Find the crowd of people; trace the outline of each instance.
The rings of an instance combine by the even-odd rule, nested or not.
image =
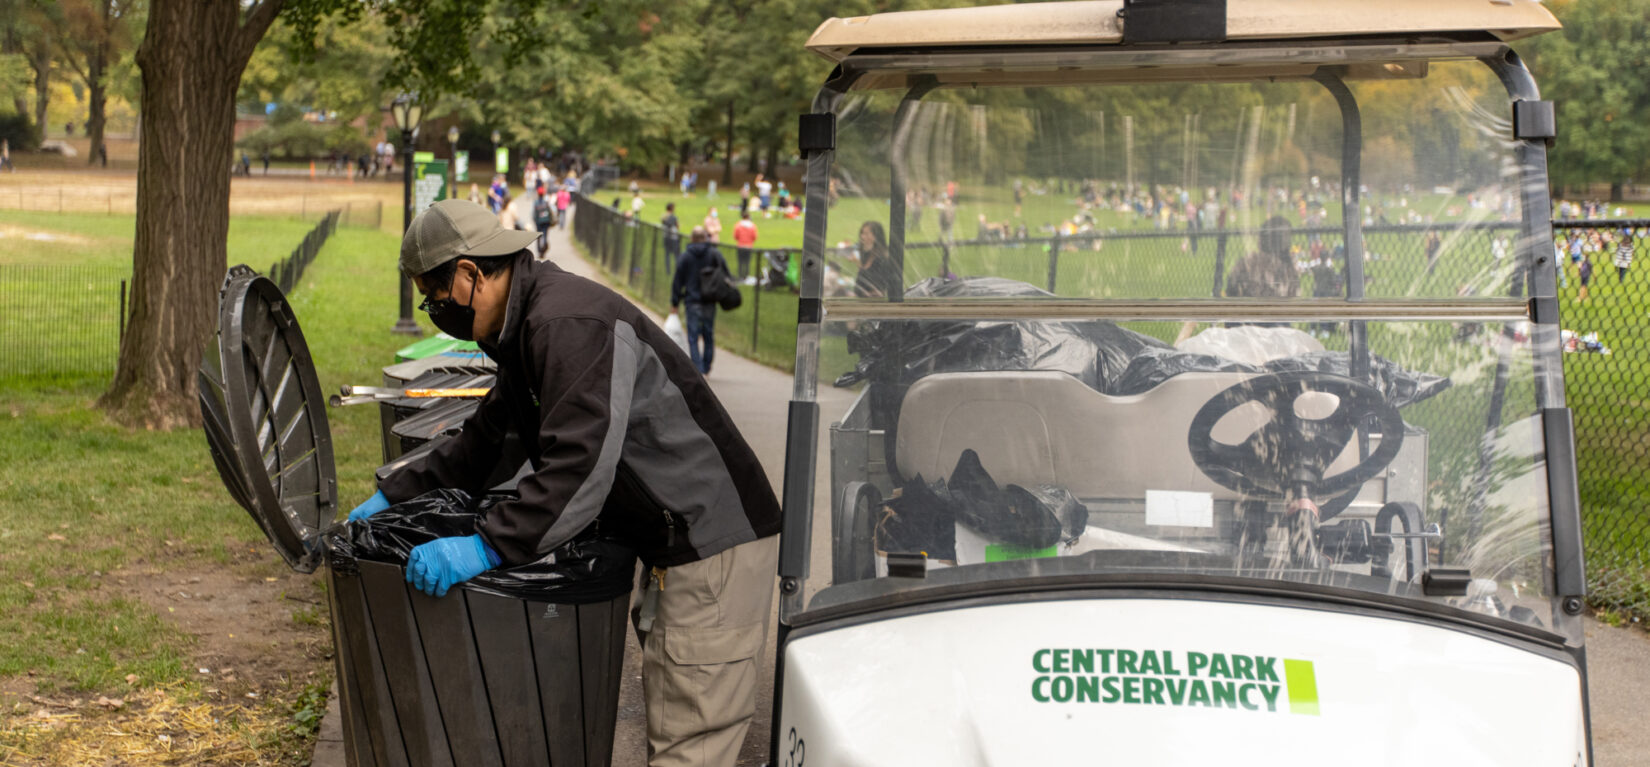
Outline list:
[[[467,198],[497,216],[502,227],[508,230],[532,231],[539,235],[535,245],[535,254],[541,256],[545,253],[548,232],[555,227],[565,229],[575,194],[579,191],[581,163],[565,157],[558,162],[551,158],[535,159],[530,157],[523,165],[519,191],[513,190],[506,174],[495,174],[484,195],[477,183],[471,183]]]

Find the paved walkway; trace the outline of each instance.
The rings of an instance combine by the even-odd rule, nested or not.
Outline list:
[[[1613,628],[1588,620],[1586,634],[1589,652],[1595,767],[1650,767],[1650,666],[1650,636],[1639,630]],[[786,417],[793,377],[719,349],[709,382],[763,462],[777,493],[782,486]],[[640,686],[640,652],[632,633],[627,632],[627,649],[613,764],[617,767],[638,767],[645,763],[646,748]],[[740,767],[761,765],[766,760],[774,658],[765,657],[756,719],[739,760]],[[317,746],[312,767],[345,767],[335,694]],[[580,258],[571,244],[569,230],[558,230],[550,236],[550,257],[564,269],[606,283],[595,266]],[[832,414],[846,411],[845,393],[822,385],[818,396],[822,399],[821,450]],[[813,567],[829,566],[828,550],[815,545]],[[815,508],[830,509],[828,497],[818,497]]]

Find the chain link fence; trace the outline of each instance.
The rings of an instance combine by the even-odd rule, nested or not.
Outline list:
[[[1589,574],[1590,601],[1597,607],[1650,619],[1650,273],[1650,220],[1556,221],[1555,240],[1561,266],[1561,313],[1564,328],[1566,396],[1574,413],[1583,528]]]
[[[1563,333],[1567,404],[1574,410],[1583,528],[1591,603],[1600,609],[1650,619],[1650,220],[1557,221],[1554,227]],[[1004,236],[905,243],[905,280],[986,272],[1027,282],[1064,295],[1189,298],[1227,295],[1236,263],[1260,248],[1260,231],[1179,229],[1091,233],[1036,238]],[[1430,298],[1523,294],[1514,256],[1518,224],[1488,222],[1366,226],[1362,231],[1367,296]],[[1505,373],[1458,385],[1456,394],[1414,406],[1416,416],[1432,425],[1436,455],[1480,455],[1477,465],[1430,466],[1434,478],[1461,473],[1477,476],[1439,511],[1447,534],[1441,546],[1459,545],[1463,533],[1480,521],[1494,470],[1487,446],[1449,446],[1450,440],[1486,441],[1515,419],[1531,416],[1534,381]],[[592,199],[606,177],[592,173],[583,182],[573,234],[586,253],[654,308],[667,309],[674,264],[662,228],[627,216]],[[747,288],[745,308],[718,316],[720,345],[787,369],[794,359],[795,296],[790,291]],[[1288,235],[1298,281],[1292,288],[1304,296],[1342,296],[1346,277],[1336,267],[1346,243],[1341,228],[1293,228]],[[828,249],[826,291],[849,292],[859,259],[851,249]],[[1494,342],[1495,335],[1516,335],[1523,330],[1463,325],[1440,329],[1436,345]],[[756,256],[757,269],[783,269],[800,251],[763,248]],[[1333,348],[1346,342],[1327,326],[1309,328]],[[1480,402],[1477,408],[1456,407],[1459,402]],[[1158,328],[1169,341],[1175,329]]]
[[[113,373],[125,329],[131,270],[126,266],[45,265],[0,265],[0,378],[30,378]],[[272,264],[268,276],[289,292],[343,218],[343,210],[327,212],[288,257]]]

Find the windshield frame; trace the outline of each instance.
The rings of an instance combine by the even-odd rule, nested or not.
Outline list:
[[[907,92],[894,119],[901,126],[908,108],[939,87],[1045,85],[1047,77],[1085,73],[1078,81],[1101,83],[1207,81],[1216,67],[1223,82],[1280,77],[1321,82],[1335,96],[1343,111],[1343,203],[1356,209],[1361,142],[1356,104],[1342,79],[1357,74],[1379,77],[1382,65],[1403,62],[1392,75],[1415,77],[1411,64],[1440,60],[1475,59],[1492,69],[1508,94],[1509,103],[1540,100],[1534,81],[1515,53],[1499,40],[1404,40],[1345,40],[1233,43],[1209,46],[1074,46],[1025,50],[863,50],[844,59],[815,98],[814,112],[833,121],[844,96],[854,90],[906,88]],[[1174,314],[1228,320],[1249,314],[1352,319],[1354,351],[1369,353],[1360,329],[1368,319],[1436,319],[1448,314],[1522,316],[1530,321],[1536,397],[1544,430],[1548,500],[1542,531],[1553,557],[1546,565],[1554,594],[1553,629],[1569,643],[1580,644],[1580,597],[1584,592],[1573,440],[1564,401],[1553,269],[1538,268],[1551,256],[1550,204],[1546,182],[1546,147],[1541,137],[1519,138],[1515,149],[1522,214],[1515,252],[1523,268],[1526,297],[1461,302],[1340,299],[1280,302],[1168,299],[1135,301],[1099,300],[1015,301],[1013,312],[1137,318]],[[783,498],[786,531],[804,531],[781,537],[781,624],[798,625],[816,620],[820,611],[805,604],[803,582],[809,577],[820,430],[817,398],[822,325],[827,309],[822,297],[829,191],[826,184],[808,184],[796,359]],[[876,309],[925,316],[931,312],[961,311],[971,317],[1001,318],[1008,302],[982,302],[963,311],[935,305],[890,307],[903,297],[892,295]],[[884,609],[928,598],[961,598],[969,588],[958,585],[950,597],[913,590],[907,597],[867,599],[863,605],[826,607],[825,615]],[[808,179],[831,178],[835,147],[806,152]],[[1346,216],[1348,275],[1362,261],[1359,217]],[[1500,625],[1508,622],[1455,608],[1393,597],[1403,604],[1425,605],[1423,612],[1456,614],[1462,620]],[[1378,594],[1318,585],[1310,590],[1284,589],[1296,597],[1324,590],[1358,602]],[[1136,584],[1188,585],[1177,578],[1142,571],[1124,579]],[[859,300],[832,300],[828,311],[835,320],[852,314]],[[890,197],[890,218],[897,221],[904,203],[897,189]],[[901,253],[904,232],[890,231],[890,252]],[[974,584],[981,594],[1003,591],[1003,584]],[[1155,68],[1151,78],[1130,78],[1144,67]],[[1112,577],[1098,572],[1089,577],[1098,586]],[[1282,584],[1256,583],[1255,590],[1277,590]],[[1070,575],[1067,589],[1084,579]]]

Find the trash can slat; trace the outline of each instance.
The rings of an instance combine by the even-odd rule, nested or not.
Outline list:
[[[358,562],[369,611],[376,623],[375,632],[383,662],[382,671],[388,681],[411,767],[452,767],[453,761],[440,713],[435,703],[433,687],[410,603],[411,587],[405,582],[404,569],[398,566],[364,561]]]
[[[477,653],[463,589],[455,589],[442,598],[432,598],[416,592],[410,594],[414,618],[418,626],[437,702],[452,753],[466,765],[481,767],[503,767],[489,704],[485,694],[485,682]]]
[[[585,724],[582,691],[581,660],[578,653],[569,652],[570,648],[579,648],[578,615],[576,606],[528,601],[527,611],[544,719],[544,728],[549,747],[551,767],[572,767],[588,764],[584,747]]]
[[[526,609],[522,600],[464,590],[486,683],[503,762],[508,767],[536,767],[545,764],[548,754],[540,697],[532,667],[533,649],[529,641]]]
[[[374,628],[367,608],[363,582],[360,577],[341,576],[334,571],[331,576],[333,591],[337,593],[341,619],[335,626],[349,655],[349,666],[353,669],[355,686],[367,711],[369,739],[376,764],[388,767],[410,767],[401,736],[401,731],[392,703],[392,697],[382,670],[383,664],[378,652]]]
[[[343,613],[339,605],[335,580],[333,588],[326,589],[333,633],[336,687],[347,762],[358,767],[376,764],[366,711],[346,642],[343,635],[344,625]]]
[[[584,733],[587,765],[607,765],[611,762],[613,734],[616,720],[623,643],[612,640],[616,636],[622,637],[628,613],[629,600],[627,596],[603,603],[587,604],[578,606],[580,653],[584,660],[583,699],[586,715]]]

